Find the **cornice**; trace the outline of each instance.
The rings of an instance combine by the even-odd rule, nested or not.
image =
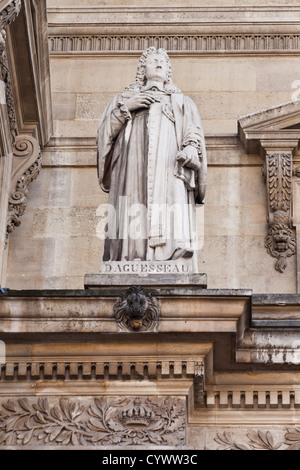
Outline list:
[[[300,6],[247,7],[241,6],[217,7],[96,7],[90,8],[48,8],[49,38],[50,55],[67,56],[94,56],[112,54],[137,54],[150,46],[163,47],[171,54],[197,55],[224,54],[238,55],[269,54],[294,55],[300,52]]]
[[[59,291],[34,293],[30,292],[26,293],[10,292],[0,299],[1,310],[0,314],[1,326],[0,330],[14,334],[22,322],[22,331],[39,334],[59,332],[78,333],[118,333],[123,332],[114,318],[114,306],[120,295],[120,287],[113,287],[109,289],[103,288],[99,290],[59,292]],[[216,332],[235,332],[240,319],[249,306],[251,291],[230,291],[226,290],[214,291],[194,288],[190,290],[174,288],[156,288],[151,289],[159,301],[160,307],[160,318],[157,331],[163,333],[195,331],[196,332],[209,332],[211,327]],[[82,305],[81,313],[78,312],[78,304]],[[20,301],[25,309],[20,312]],[[222,306],[222,314],[219,313]]]
[[[101,17],[106,23],[117,24],[127,24],[141,20],[146,23],[163,23],[186,22],[202,24],[214,22],[214,24],[225,23],[239,23],[248,24],[253,22],[253,17],[258,22],[269,24],[274,22],[283,23],[296,24],[300,17],[300,6],[288,6],[231,6],[223,7],[213,6],[191,7],[149,6],[135,7],[137,6],[111,7],[94,7],[48,8],[49,21],[50,25],[66,23],[66,17],[70,23],[70,19],[79,24],[96,24]]]
[[[296,149],[300,137],[298,129],[293,128],[293,126],[298,126],[300,121],[300,100],[296,100],[263,109],[247,115],[241,116],[238,120],[238,131],[240,139],[249,153],[255,152],[259,153],[261,147],[268,148],[264,143],[269,142],[272,148],[287,148]]]

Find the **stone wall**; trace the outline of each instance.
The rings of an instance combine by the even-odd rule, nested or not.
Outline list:
[[[131,1],[132,13],[127,13],[123,25],[119,23],[123,9],[130,3],[123,1],[101,2],[94,0],[76,2],[48,0],[48,8],[51,61],[51,74],[54,123],[54,137],[43,153],[43,170],[38,180],[33,183],[21,228],[10,237],[9,265],[7,285],[11,288],[82,288],[84,275],[90,272],[98,272],[101,258],[102,242],[95,234],[100,219],[96,212],[99,205],[106,202],[106,195],[99,189],[97,181],[95,137],[100,116],[110,98],[133,81],[140,50],[130,50],[129,37],[154,28],[153,38],[163,35],[186,36],[181,47],[177,41],[175,49],[170,51],[175,83],[197,103],[202,118],[208,146],[208,189],[205,210],[199,209],[199,233],[204,218],[204,244],[199,253],[200,271],[208,274],[208,288],[249,288],[258,293],[296,293],[296,257],[291,257],[284,275],[274,270],[274,262],[263,245],[268,229],[266,218],[267,196],[262,172],[263,160],[259,154],[248,155],[237,135],[237,124],[239,116],[291,100],[294,82],[299,79],[300,46],[293,22],[300,16],[296,1],[280,2],[292,7],[293,11],[287,8],[272,7],[273,3],[265,0],[264,5],[254,0],[248,14],[241,6],[249,2],[214,1],[207,7],[205,1],[154,1],[153,7],[163,7],[159,13],[162,24],[150,26],[147,11],[148,3]],[[90,38],[98,34],[105,38],[108,50],[101,50],[100,42],[95,46],[82,45],[82,37]],[[112,37],[120,34],[128,39],[112,47]],[[185,23],[193,13],[194,23]],[[70,40],[71,36],[80,38],[76,44]],[[170,4],[173,8],[171,16],[166,13]],[[189,34],[199,38],[188,42]],[[79,16],[78,7],[86,7]],[[111,7],[115,7],[116,14],[112,16]],[[215,29],[207,25],[215,23]]]
[[[175,82],[180,89],[194,100],[200,110],[206,134],[233,134],[237,132],[237,118],[242,115],[290,100],[293,93],[292,84],[300,77],[297,71],[299,58],[295,57],[219,57],[213,58],[201,57],[177,57],[170,54],[172,63]],[[111,97],[134,81],[138,57],[137,53],[132,57],[99,57],[91,59],[79,58],[53,58],[51,63],[55,132],[55,136],[92,136],[96,135],[99,118]]]

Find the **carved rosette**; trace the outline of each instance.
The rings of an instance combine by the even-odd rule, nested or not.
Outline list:
[[[36,179],[40,172],[41,168],[41,154],[39,145],[36,139],[30,136],[18,136],[15,143],[14,150],[13,172],[12,179],[12,189],[9,201],[7,227],[7,236],[14,231],[16,227],[20,226],[21,222],[20,218],[25,212],[27,205],[27,199],[31,183]]]
[[[121,329],[129,331],[147,331],[154,330],[157,324],[160,311],[158,301],[151,293],[146,291],[141,287],[132,287],[121,294],[114,307],[115,318]]]
[[[292,182],[293,168],[292,153],[267,153],[266,160],[263,172],[266,180],[268,199],[268,217],[269,231],[265,242],[265,246],[269,254],[277,259],[275,267],[277,271],[283,273],[287,266],[287,258],[296,254],[296,238],[292,228]]]
[[[140,446],[144,445],[169,446],[181,446],[185,444],[186,436],[186,405],[183,399],[170,397],[130,398],[101,398],[72,399],[66,398],[57,399],[51,398],[20,398],[3,402],[0,406],[0,447],[15,445],[26,446],[39,446],[43,445],[79,447],[84,446],[120,446],[129,445]]]

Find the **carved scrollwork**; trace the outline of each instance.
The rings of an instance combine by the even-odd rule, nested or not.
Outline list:
[[[14,150],[13,175],[12,178],[12,191],[9,200],[7,230],[7,235],[15,230],[21,223],[20,217],[24,214],[27,206],[27,199],[31,183],[36,179],[40,172],[41,168],[41,154],[39,144],[33,137],[27,136],[18,136],[15,143]]]
[[[159,315],[159,304],[157,300],[150,292],[146,292],[142,287],[132,287],[121,294],[114,307],[115,318],[121,328],[128,331],[149,331],[150,329],[154,329],[157,323]]]
[[[15,445],[38,445],[47,444],[60,446],[115,445],[132,445],[136,446],[154,444],[158,446],[164,446],[168,445],[177,446],[185,444],[186,424],[186,410],[184,400],[170,397],[166,398],[101,398],[73,400],[67,398],[55,399],[41,398],[37,399],[22,398],[5,402],[0,408],[0,445],[4,446]]]
[[[269,254],[277,259],[275,269],[280,272],[283,273],[287,266],[287,258],[293,256],[296,252],[296,238],[292,228],[292,182],[293,170],[292,153],[267,153],[266,160],[263,172],[267,185],[268,203],[268,217],[269,231],[265,241],[265,246]]]

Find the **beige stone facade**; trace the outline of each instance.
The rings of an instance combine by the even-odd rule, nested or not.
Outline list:
[[[244,145],[236,138],[239,117],[268,107],[290,101],[297,90],[299,41],[295,25],[299,9],[292,4],[293,20],[290,7],[258,6],[248,9],[242,6],[206,6],[201,2],[177,5],[153,5],[157,10],[150,14],[148,5],[131,8],[122,1],[100,7],[94,2],[80,3],[74,7],[50,2],[48,10],[51,81],[54,126],[53,137],[43,152],[43,173],[30,192],[27,211],[23,219],[23,233],[15,232],[11,238],[8,275],[10,288],[82,288],[84,273],[98,271],[102,245],[96,234],[98,219],[96,209],[107,200],[97,184],[95,138],[100,117],[109,99],[132,82],[141,50],[151,44],[163,45],[168,49],[174,69],[174,79],[179,88],[196,102],[201,115],[207,140],[209,165],[208,188],[204,217],[205,224],[203,249],[199,253],[199,262],[202,271],[208,273],[208,288],[249,288],[258,293],[272,292],[291,293],[296,292],[296,258],[291,259],[284,278],[276,272],[266,279],[265,272],[271,272],[273,261],[266,252],[264,242],[267,227],[265,214],[266,194],[264,181],[261,175],[262,157],[258,154],[247,154]],[[25,264],[20,259],[33,259],[36,252],[42,261]],[[21,241],[24,236],[29,237],[25,246]],[[203,219],[199,213],[199,225]]]
[[[6,288],[0,298],[0,341],[5,342],[6,356],[0,375],[0,447],[90,448],[151,447],[202,449],[287,449],[300,446],[298,423],[300,402],[299,351],[300,254],[299,250],[300,200],[300,72],[300,6],[296,0],[269,1],[191,0],[140,1],[56,0],[0,0],[0,19],[7,32],[5,47],[1,45],[0,118],[1,125],[0,208],[0,288]],[[171,57],[175,84],[197,104],[203,123],[208,153],[208,182],[205,208],[198,208],[200,273],[207,273],[207,289],[172,285],[151,287],[159,306],[159,320],[154,329],[146,333],[124,332],[113,316],[116,301],[128,287],[104,286],[98,290],[84,289],[84,275],[99,272],[103,248],[100,207],[108,201],[98,184],[96,163],[96,136],[99,119],[110,98],[133,82],[140,52],[152,45],[165,48]],[[130,410],[148,409],[140,441],[131,439]],[[154,435],[149,431],[172,407],[176,410],[172,428],[164,422]],[[24,412],[28,419],[27,431],[22,423],[9,431],[9,419]],[[110,410],[113,423],[103,422],[103,408]],[[275,242],[283,235],[285,247],[281,252]],[[98,429],[107,428],[104,437]],[[56,413],[56,425],[50,421]]]

